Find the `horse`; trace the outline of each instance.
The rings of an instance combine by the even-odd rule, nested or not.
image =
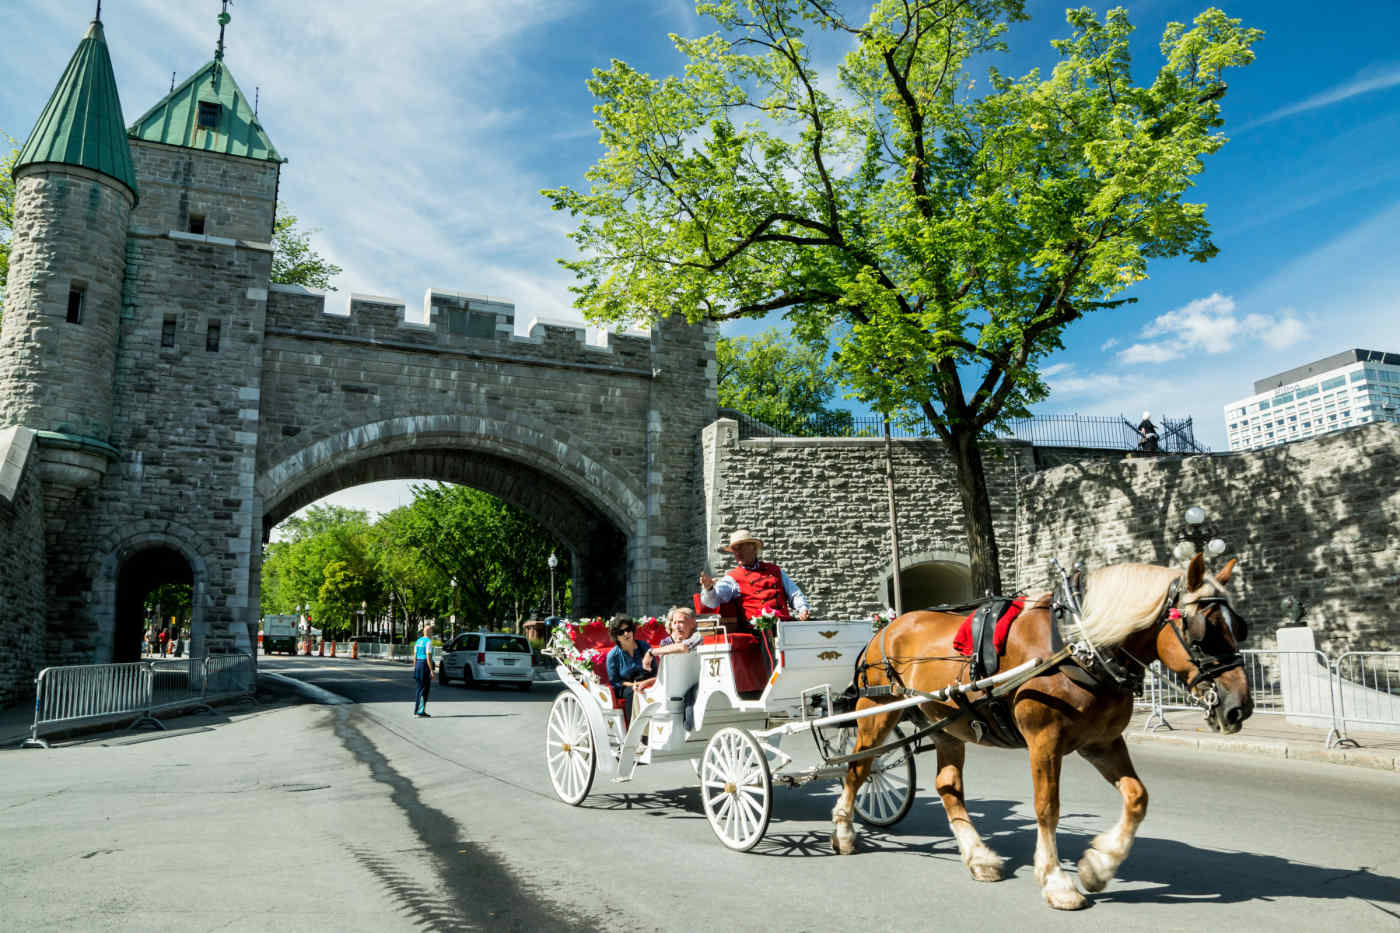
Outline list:
[[[1058,910],[1080,909],[1089,903],[1060,863],[1056,843],[1062,758],[1077,751],[1122,795],[1122,814],[1114,828],[1094,839],[1078,864],[1078,877],[1086,892],[1101,892],[1124,861],[1147,810],[1148,794],[1133,766],[1123,734],[1133,712],[1133,689],[1154,659],[1181,676],[1207,709],[1207,720],[1214,730],[1234,734],[1252,713],[1253,704],[1238,645],[1248,634],[1243,618],[1235,613],[1224,588],[1235,567],[1234,559],[1211,578],[1199,553],[1185,570],[1139,563],[1104,566],[1088,576],[1079,635],[1095,648],[1084,661],[1079,654],[1060,652],[1063,660],[1006,692],[1010,718],[1028,750],[1038,831],[1033,871],[1047,903]],[[873,637],[857,665],[856,685],[864,684],[854,708],[867,711],[905,696],[931,692],[968,677],[969,661],[951,648],[963,614],[928,610],[904,613]],[[994,734],[1007,735],[963,714],[952,701],[923,703],[916,708],[932,723],[937,759],[936,786],[964,863],[976,881],[1001,881],[1003,862],[979,836],[965,808],[963,774],[966,743],[996,744]],[[1032,600],[1010,628],[1003,658],[1004,671],[1033,659],[1051,660],[1059,641],[1049,593]],[[833,815],[832,847],[841,855],[851,854],[857,844],[852,815],[858,789],[870,774],[873,757],[851,761]],[[858,719],[853,754],[879,747],[905,713],[899,710]]]

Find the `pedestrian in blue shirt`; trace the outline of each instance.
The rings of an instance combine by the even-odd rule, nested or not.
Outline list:
[[[620,614],[613,617],[609,624],[609,633],[617,644],[609,652],[606,659],[607,674],[615,695],[623,699],[624,725],[630,724],[634,688],[653,679],[652,673],[645,668],[643,660],[650,648],[648,643],[636,637],[634,621],[628,616]]]
[[[434,651],[431,636],[434,631],[433,623],[426,623],[423,628],[423,635],[414,643],[414,677],[417,684],[417,691],[414,708],[416,716],[427,717],[426,704],[429,697],[433,674]]]

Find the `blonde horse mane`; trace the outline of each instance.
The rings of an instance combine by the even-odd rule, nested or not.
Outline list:
[[[1091,572],[1086,581],[1083,614],[1079,628],[1092,644],[1104,647],[1120,644],[1133,634],[1153,624],[1163,612],[1171,580],[1184,577],[1183,570],[1140,563],[1125,563],[1107,566]]]

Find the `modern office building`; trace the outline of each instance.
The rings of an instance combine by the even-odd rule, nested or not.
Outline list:
[[[1400,422],[1400,353],[1361,349],[1351,349],[1254,382],[1254,395],[1228,403],[1224,408],[1230,450],[1245,450],[1272,446],[1352,426],[1383,420]]]

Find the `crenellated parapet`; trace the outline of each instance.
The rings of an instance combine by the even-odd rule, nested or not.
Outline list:
[[[427,289],[420,309],[410,314],[408,303],[399,298],[357,293],[341,296],[299,286],[271,285],[269,291],[267,334],[329,340],[411,351],[497,355],[522,362],[576,363],[594,366],[651,369],[652,335],[643,329],[615,332],[549,316],[532,316],[524,333],[518,333],[515,306],[504,299],[440,289]]]

